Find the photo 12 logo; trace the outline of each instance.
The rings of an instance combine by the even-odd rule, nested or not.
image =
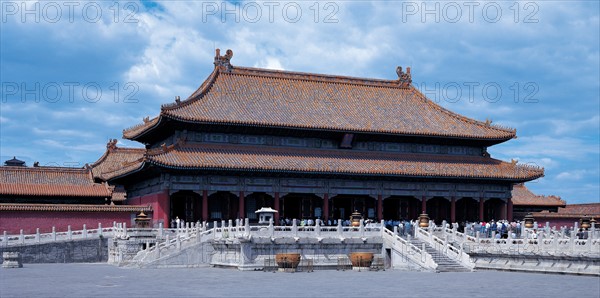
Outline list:
[[[230,22],[241,23],[239,22],[256,23],[260,21],[265,21],[271,23],[282,21],[289,23],[296,23],[304,19],[312,21],[316,23],[339,23],[337,17],[339,10],[339,5],[335,2],[278,2],[274,1],[258,2],[247,2],[233,3],[226,1],[216,2],[206,1],[202,3],[201,11],[203,23],[207,23],[210,19],[217,19],[223,23]]]
[[[412,22],[419,22],[423,23],[432,22],[438,23],[442,22],[451,23],[464,22],[473,23],[478,22],[497,23],[504,19],[510,18],[515,23],[539,23],[538,19],[539,5],[535,2],[513,1],[515,2],[497,1],[486,1],[482,2],[472,1],[459,2],[445,1],[429,1],[415,2],[408,1],[402,2],[401,9],[401,20],[403,23]]]
[[[33,83],[19,82],[2,82],[1,87],[2,103],[19,101],[23,103],[30,101],[37,103],[41,102],[54,103],[65,101],[72,103],[77,99],[81,99],[89,103],[96,103],[103,99],[109,99],[117,103],[121,102],[126,103],[136,103],[140,101],[135,97],[139,89],[138,83],[128,82],[124,83],[118,82],[112,82],[101,84],[94,82],[61,82],[63,83],[53,82],[42,83],[38,82]]]
[[[137,15],[139,11],[139,3],[132,2],[88,1],[2,1],[0,4],[0,14],[2,23],[12,22],[33,23],[51,23],[66,22],[73,23],[79,20],[90,23],[96,23],[103,20],[118,23],[138,23]]]
[[[431,83],[421,82],[423,83],[414,83],[414,86],[429,99],[437,103],[443,102],[456,103],[466,98],[471,104],[477,99],[482,99],[489,103],[497,103],[510,97],[514,103],[539,103],[537,96],[539,89],[539,85],[534,82],[513,82],[508,85],[504,85],[497,82],[448,82],[443,84],[439,82]]]

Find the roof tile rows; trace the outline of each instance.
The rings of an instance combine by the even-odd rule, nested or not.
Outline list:
[[[139,167],[143,159],[146,150],[142,148],[120,148],[116,146],[116,140],[112,140],[107,146],[106,152],[94,163],[90,165],[94,177],[105,181],[122,173],[128,172]]]
[[[566,202],[559,197],[555,196],[547,196],[537,195],[532,192],[522,183],[513,186],[512,195],[512,199],[513,205],[538,206],[565,206]]]
[[[432,177],[446,177],[487,178],[517,180],[527,181],[543,176],[543,169],[534,167],[513,164],[486,157],[425,154],[405,154],[340,150],[261,147],[243,145],[204,144],[200,145],[189,145],[184,147],[170,146],[166,151],[158,150],[149,152],[147,159],[151,163],[167,167],[195,169],[224,169],[262,171],[281,171],[323,173],[334,173],[348,174]]]
[[[25,196],[48,196],[71,197],[111,197],[111,193],[106,186],[101,184],[79,185],[42,184],[0,184],[0,194],[4,195]]]
[[[467,118],[449,111],[434,103],[413,87],[402,87],[398,81],[369,79],[322,75],[241,67],[236,67],[231,71],[225,71],[217,66],[214,71],[195,93],[186,100],[162,107],[160,116],[137,126],[124,130],[123,134],[125,138],[134,139],[158,125],[162,117],[201,123],[219,123],[343,131],[385,133],[393,134],[499,140],[507,140],[515,136],[515,130],[502,128]]]
[[[45,184],[68,185],[88,185],[92,182],[90,172],[82,168],[50,167],[24,167],[2,166],[0,169],[0,183],[5,184],[11,184],[15,183],[24,184]]]
[[[589,203],[587,204],[577,204],[567,205],[563,208],[559,208],[557,212],[552,212],[544,211],[531,213],[536,218],[570,218],[576,221],[586,216],[592,217],[598,221],[600,218],[600,203]]]
[[[110,198],[112,195],[112,189],[105,183],[94,183],[92,175],[88,169],[80,168],[46,167],[20,167],[4,166],[0,168],[0,195],[17,196],[34,196],[93,197]]]
[[[82,168],[41,167],[18,167],[4,166],[0,168],[0,195],[46,196],[70,196],[93,197],[101,197],[106,198],[111,197],[111,191],[106,184],[94,183],[91,173],[87,170]]]

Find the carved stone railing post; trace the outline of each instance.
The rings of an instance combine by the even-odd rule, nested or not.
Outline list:
[[[339,237],[342,237],[343,232],[342,221],[341,219],[337,221],[337,232]]]
[[[40,243],[40,235],[39,228],[36,228],[35,242],[38,243]]]
[[[97,233],[99,238],[102,237],[102,225],[99,221],[98,225],[98,229]]]
[[[359,224],[359,230],[361,238],[363,236],[364,236],[365,231],[364,226],[364,220],[362,219],[360,219]]]
[[[294,237],[297,237],[298,236],[298,232],[297,221],[298,220],[294,219],[292,221],[292,230]]]
[[[224,238],[225,236],[225,235],[226,231],[225,233],[226,227],[225,220],[222,220],[221,223],[221,238]]]
[[[3,242],[4,246],[7,246],[8,244],[8,238],[7,231],[4,231],[3,234]]]
[[[82,235],[84,239],[87,239],[87,231],[86,224],[83,225]]]
[[[217,225],[217,221],[213,221],[213,230],[212,235],[214,240],[216,237]]]
[[[575,231],[577,230],[574,230],[574,231],[570,233],[570,244],[569,242],[571,252],[574,252],[576,239],[576,233]]]
[[[71,227],[72,226],[68,225],[67,234],[67,238],[68,240],[72,240],[72,232]]]
[[[320,236],[321,232],[321,228],[320,224],[321,220],[320,219],[316,219],[315,222],[315,234],[318,236]]]
[[[249,237],[251,230],[250,232],[250,227],[249,218],[245,218],[244,221],[245,221],[244,224],[244,230],[245,228],[244,235],[245,237]]]
[[[23,229],[20,229],[19,242],[22,244],[24,244],[24,238],[25,240]]]

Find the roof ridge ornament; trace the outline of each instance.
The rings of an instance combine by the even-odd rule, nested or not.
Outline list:
[[[217,48],[215,51],[216,51],[214,62],[215,67],[218,67],[225,71],[230,72],[233,70],[233,66],[231,65],[230,61],[233,56],[233,51],[230,49],[227,50],[225,55],[221,56],[220,53],[220,49]]]
[[[109,140],[106,146],[108,151],[112,151],[118,147],[116,146],[118,141],[117,139],[109,139]]]
[[[398,81],[401,87],[409,87],[412,82],[411,72],[411,68],[409,67],[408,66],[405,73],[400,65],[396,68],[396,72],[399,78]]]

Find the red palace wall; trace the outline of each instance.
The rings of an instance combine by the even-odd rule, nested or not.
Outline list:
[[[551,218],[535,217],[535,219],[538,223],[538,225],[540,224],[545,227],[546,222],[549,222],[550,226],[555,226],[558,228],[557,229],[562,226],[566,226],[571,228],[573,227],[575,222],[578,222],[578,226],[579,224],[579,219],[571,218]]]
[[[130,227],[136,215],[135,212],[79,212],[57,211],[2,211],[0,214],[0,233],[6,230],[8,234],[18,234],[22,228],[25,234],[35,234],[36,228],[40,228],[40,233],[44,233],[51,232],[53,225],[58,233],[66,230],[70,224],[72,230],[81,230],[86,223],[86,229],[97,229],[100,222],[103,228],[111,227],[114,221],[118,222],[124,222]]]
[[[152,218],[155,225],[162,222],[164,227],[169,227],[170,202],[169,197],[169,190],[165,190],[159,192],[138,197],[128,199],[128,204],[133,205],[150,205],[153,211]]]

